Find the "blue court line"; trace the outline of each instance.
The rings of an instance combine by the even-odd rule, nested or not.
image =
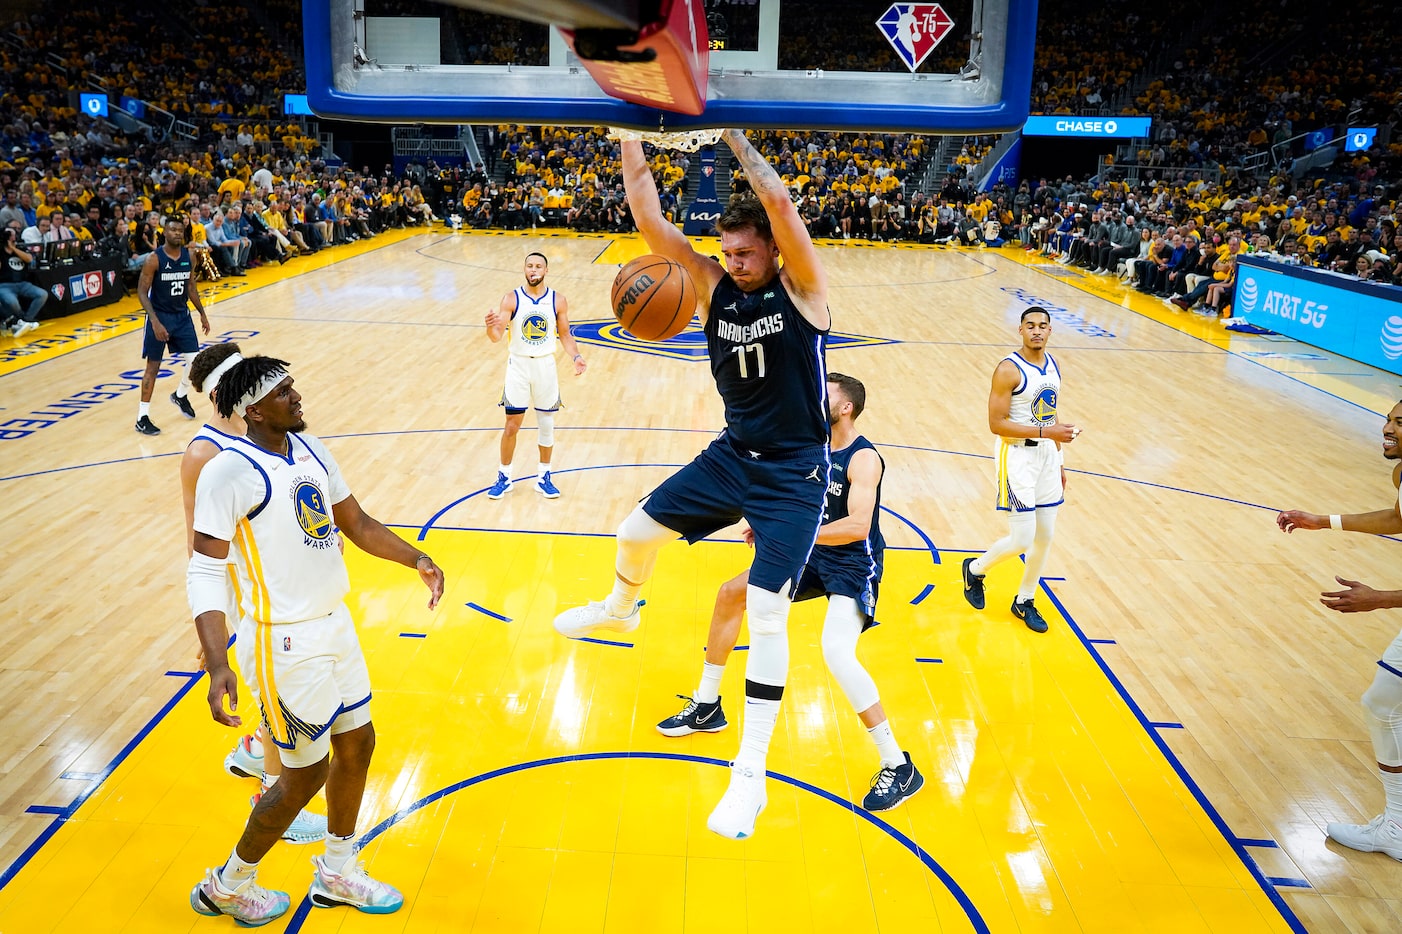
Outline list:
[[[581,537],[611,539],[615,538],[615,532],[586,532],[512,528],[487,526],[461,526],[435,525],[434,530],[444,532],[472,532],[517,534],[568,537]],[[886,551],[927,553],[929,549],[924,546],[901,546],[886,544]],[[422,525],[384,522],[387,528],[418,532]],[[708,538],[703,541],[710,543],[745,544],[742,539],[728,538]],[[982,552],[974,551],[975,555]]]
[[[54,815],[66,818],[70,813],[70,808],[46,805],[31,805],[25,809],[25,813],[36,814]]]
[[[67,807],[59,808],[43,805],[32,806],[44,810],[31,810],[30,813],[52,814],[55,818],[0,875],[0,891],[4,888],[57,832],[63,825],[97,790],[115,770],[203,677],[201,673],[189,678],[175,693],[99,773],[87,788]]]
[[[1157,729],[1184,729],[1183,724],[1178,722],[1158,721],[1151,721],[1147,724],[1152,728]]]
[[[1138,353],[1212,355],[1214,350],[1192,350],[1157,348],[1129,348],[1104,343],[1081,345],[1066,345],[1059,342],[1057,352],[1071,350],[1080,351],[1084,350]],[[1007,348],[1007,342],[994,343],[949,341],[909,340],[894,340],[893,343],[923,345],[969,347]]]
[[[180,678],[198,677],[201,672],[169,670],[163,673],[166,676]]]
[[[739,651],[748,651],[750,647],[749,645],[735,645],[731,650],[732,652]],[[708,651],[708,646],[703,646],[703,652]]]
[[[917,525],[911,520],[884,505],[880,505],[880,509],[886,512],[909,527],[922,540],[932,556],[933,563],[937,565],[941,564],[940,553],[931,538]]]
[[[1267,877],[1267,879],[1273,886],[1301,888],[1312,888],[1311,884],[1306,880],[1286,877]]]
[[[569,637],[576,641],[608,646],[628,648],[633,648],[634,644],[619,641],[609,640],[592,637]]]
[[[1239,500],[1219,495],[1131,478],[1069,468],[1067,473],[1137,485],[1210,499],[1251,508],[1279,512],[1283,508]],[[172,452],[94,462],[0,477],[0,482],[24,479],[62,472],[183,455],[183,450]],[[409,429],[389,431],[352,433],[321,436],[323,440],[355,439],[372,437],[469,432],[500,432],[500,427]],[[557,431],[649,431],[704,434],[714,437],[718,431],[707,429],[644,427],[565,426]],[[875,443],[879,449],[903,450],[988,460],[994,459],[991,455],[893,443]],[[1402,542],[1402,536],[1377,536],[1392,541]],[[676,466],[678,465],[605,465],[610,466]],[[590,534],[558,532],[548,534]],[[933,543],[927,543],[928,548],[934,549]],[[484,491],[477,491],[465,499]]]
[[[1291,929],[1298,934],[1309,934],[1303,923],[1276,889],[1274,884],[1262,872],[1241,841],[1230,830],[1225,820],[1148,718],[1123,683],[1097,651],[1088,648],[1088,653],[1145,731],[1148,736],[1251,875]],[[1041,583],[1042,589],[1076,637],[1084,644],[1089,644],[1087,636],[1049,585]]]
[[[934,584],[927,584],[920,592],[917,596],[910,601],[910,605],[918,605],[922,602],[932,593],[935,588]]]
[[[425,633],[401,632],[398,637],[404,638],[423,639],[428,635]]]
[[[1113,639],[1091,639],[1087,640],[1090,644],[1101,645],[1115,645],[1118,643]]]
[[[474,491],[451,502],[439,510],[420,528],[416,541],[423,541],[438,519],[449,511],[467,501],[485,493],[490,489],[490,485]],[[654,468],[658,467],[678,469],[686,465],[680,464],[666,464],[650,463],[648,464],[614,464],[572,468],[559,471],[552,471],[552,476],[559,476],[570,473],[592,470],[613,469],[640,467]],[[537,475],[531,474],[517,479],[512,482],[521,482]]]
[[[503,615],[485,608],[473,602],[467,602],[465,606],[485,615],[507,623],[512,622],[512,619]]]
[[[547,758],[508,765],[479,774],[431,792],[385,819],[364,834],[356,843],[357,853],[381,835],[419,810],[461,790],[498,778],[531,769],[590,761],[644,759],[689,763],[729,768],[729,761],[687,754],[640,751],[627,752],[593,752]],[[990,929],[971,900],[950,874],[927,852],[904,833],[880,817],[826,790],[796,778],[769,770],[768,777],[807,792],[849,811],[887,834],[917,858],[938,879],[963,910],[974,930],[980,934],[990,934]],[[309,897],[303,896],[285,929],[289,934],[300,931],[312,909]]]
[[[1237,842],[1244,847],[1266,848],[1279,849],[1279,844],[1273,840],[1269,839],[1237,838]]]
[[[914,661],[918,663],[941,664],[943,663],[942,658],[924,657],[917,657]]]

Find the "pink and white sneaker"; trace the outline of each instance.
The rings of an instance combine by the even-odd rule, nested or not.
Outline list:
[[[350,906],[366,913],[377,914],[388,914],[397,911],[404,903],[403,895],[392,886],[374,879],[365,871],[363,863],[358,862],[341,873],[334,872],[325,865],[323,857],[313,857],[312,861],[315,868],[314,878],[308,894],[313,906],[323,908]]]
[[[242,926],[253,927],[265,925],[286,913],[290,905],[288,893],[262,888],[253,877],[231,892],[219,880],[219,869],[208,869],[203,880],[192,889],[190,899],[191,908],[201,915],[213,917],[226,914]]]

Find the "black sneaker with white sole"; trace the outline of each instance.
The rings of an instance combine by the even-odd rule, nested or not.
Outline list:
[[[153,424],[148,416],[142,415],[135,424],[135,430],[144,435],[155,435],[160,434],[161,430]]]
[[[895,807],[907,798],[911,797],[923,787],[924,778],[914,765],[908,752],[903,752],[905,759],[904,764],[894,767],[883,767],[872,780],[870,789],[863,801],[863,807],[869,811],[884,811]]]
[[[984,575],[977,575],[972,572],[971,566],[975,559],[971,557],[965,559],[962,564],[962,572],[964,588],[963,593],[966,600],[973,608],[980,610],[985,608]]]
[[[170,400],[181,412],[186,417],[190,419],[195,419],[197,415],[190,402],[188,396],[181,396],[173,391],[170,396]]]
[[[1019,601],[1015,599],[1011,608],[1014,615],[1023,620],[1028,629],[1038,633],[1044,633],[1048,631],[1049,626],[1035,606],[1033,600]]]
[[[676,737],[688,735],[697,732],[717,732],[726,728],[728,724],[720,704],[720,696],[715,703],[702,703],[687,695],[677,695],[687,701],[686,707],[677,714],[658,723],[657,730],[665,736]]]

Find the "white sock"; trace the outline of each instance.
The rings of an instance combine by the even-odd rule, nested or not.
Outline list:
[[[1385,792],[1385,812],[1388,818],[1402,826],[1402,774],[1383,770],[1378,770]]]
[[[719,687],[725,669],[725,665],[717,665],[706,662],[703,666],[703,671],[700,683],[694,696],[696,702],[709,704],[719,701]]]
[[[511,464],[506,464],[504,465],[499,465],[499,473],[509,479],[511,475]]]
[[[182,398],[187,396],[191,387],[188,374],[188,367],[184,372],[182,378],[175,391],[176,396]]]
[[[328,833],[325,838],[325,854],[322,861],[326,867],[337,874],[341,874],[354,856],[353,844],[355,835],[340,836]]]
[[[538,468],[539,475],[547,477],[551,474],[552,468],[551,463],[541,463]]]
[[[235,849],[218,874],[218,881],[226,890],[236,891],[254,877],[258,863],[248,863],[239,858]]]
[[[868,732],[876,745],[883,767],[893,768],[903,765],[906,760],[899,744],[894,737],[888,721],[883,721],[872,727],[868,728]]]
[[[1018,602],[1029,602],[1034,598],[1047,562],[1053,537],[1058,507],[1048,507],[1035,510],[1036,520],[1036,530],[1032,546],[1026,551],[1025,565],[1017,596]]]
[[[149,417],[150,402],[139,402],[139,418]]]
[[[768,750],[781,704],[779,700],[769,700],[747,697],[746,701],[740,748],[734,763],[752,768],[761,776],[765,770]]]
[[[264,755],[263,744],[258,734],[250,734],[249,750],[252,755],[260,757]]]
[[[261,780],[264,792],[276,784],[280,777],[280,774],[276,774],[270,773],[265,770],[262,774]]]

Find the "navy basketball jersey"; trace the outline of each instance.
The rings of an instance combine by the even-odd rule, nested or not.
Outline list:
[[[881,462],[884,478],[884,462],[874,445],[863,436],[859,436],[845,449],[832,451],[830,456],[831,466],[822,522],[826,524],[849,516],[848,499],[851,484],[848,473],[853,456],[861,450],[872,450]],[[830,546],[822,545],[814,552],[825,552],[825,556],[842,556],[874,561],[879,581],[885,543],[879,525],[880,493],[880,480],[878,482],[869,531],[865,540]]]
[[[193,285],[191,260],[189,250],[183,247],[178,257],[172,259],[163,246],[155,251],[158,262],[156,274],[150,290],[151,306],[158,312],[169,315],[188,313],[189,290]]]
[[[759,452],[780,452],[827,443],[829,434],[827,414],[825,352],[827,332],[811,325],[794,305],[777,276],[765,287],[746,294],[727,273],[713,290],[705,332],[712,373],[725,406],[727,434],[737,446]]]

